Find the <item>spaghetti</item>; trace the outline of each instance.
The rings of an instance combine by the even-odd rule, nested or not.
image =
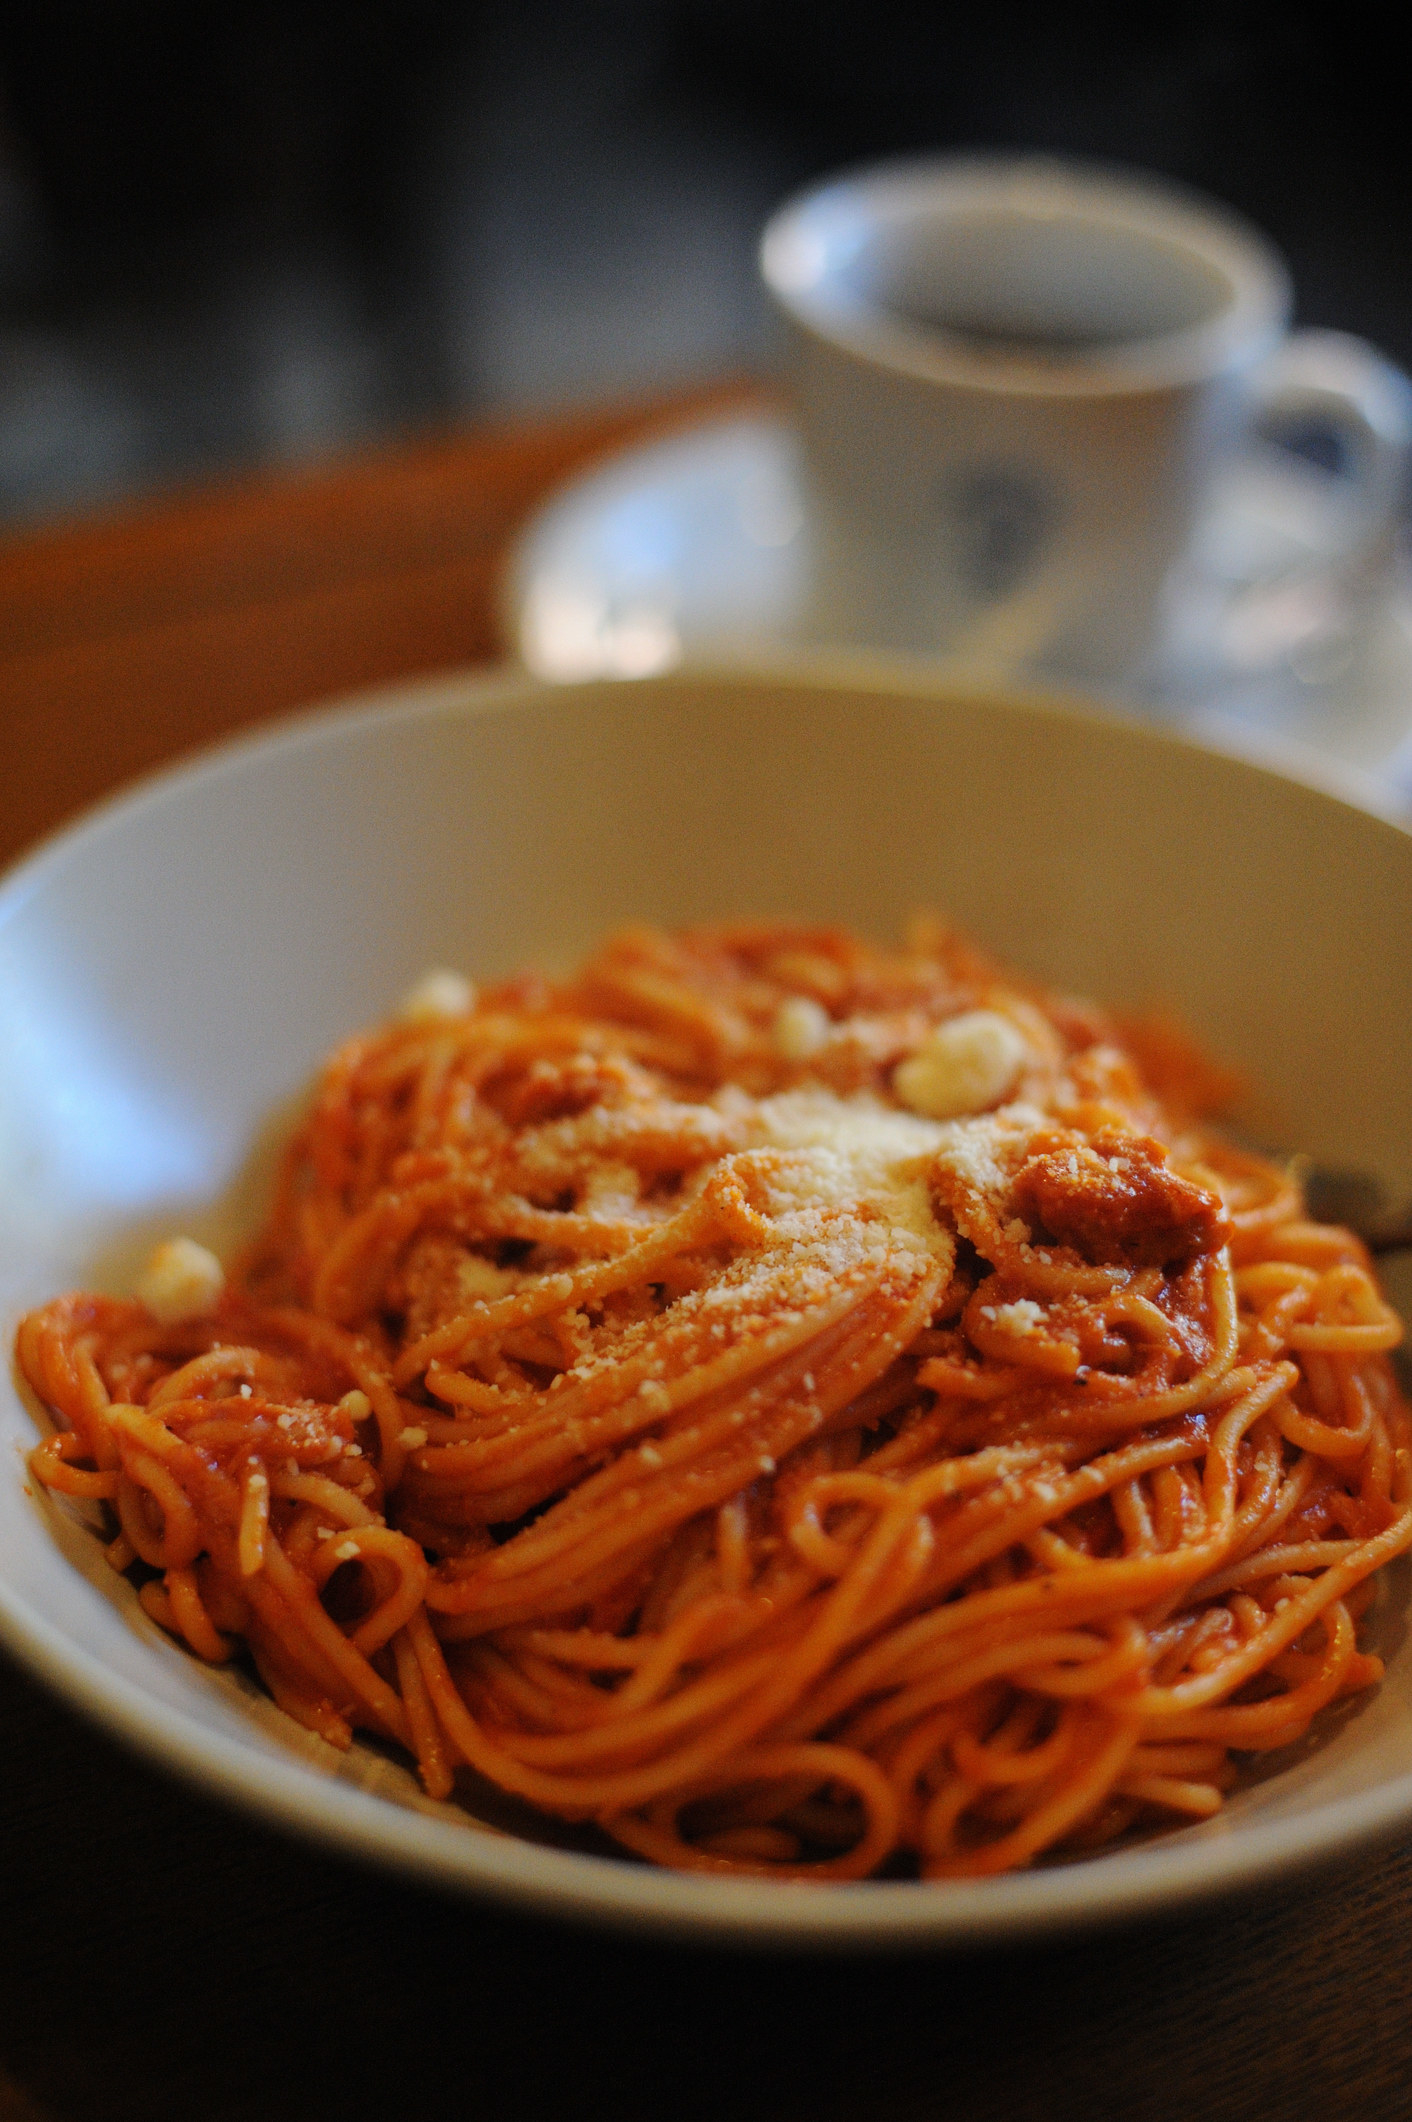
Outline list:
[[[1380,1677],[1354,1634],[1381,1565],[1412,1544],[1410,1429],[1386,1356],[1400,1334],[1357,1238],[1307,1220],[1289,1174],[1224,1145],[1201,1121],[1214,1075],[1171,1035],[1121,1034],[1097,1010],[1026,987],[932,921],[889,954],[836,930],[766,925],[619,934],[567,982],[523,976],[476,996],[443,979],[404,1018],[351,1040],[329,1062],[287,1155],[270,1223],[228,1280],[174,1303],[69,1294],[23,1321],[19,1362],[60,1426],[32,1455],[40,1482],[112,1513],[111,1561],[137,1578],[146,1613],[208,1661],[248,1653],[279,1706],[338,1747],[358,1728],[410,1750],[437,1798],[465,1771],[663,1865],[821,1880],[988,1873],[1218,1810],[1244,1756],[1297,1740],[1322,1708]]]

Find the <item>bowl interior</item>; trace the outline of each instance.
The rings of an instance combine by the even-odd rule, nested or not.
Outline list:
[[[223,1245],[254,1219],[271,1143],[321,1054],[434,963],[492,976],[524,962],[567,962],[619,920],[789,914],[845,921],[887,938],[913,907],[934,906],[1028,971],[1117,1005],[1167,1004],[1254,1083],[1247,1122],[1264,1139],[1372,1175],[1400,1202],[1412,1193],[1412,838],[1332,797],[1153,732],[1041,702],[798,678],[700,678],[550,691],[517,680],[453,683],[297,723],[146,785],[40,851],[0,892],[0,1326],[62,1287],[123,1286],[154,1238],[178,1228]],[[0,1625],[23,1657],[74,1700],[178,1769],[342,1847],[547,1908],[736,1938],[848,1943],[999,1936],[1158,1905],[1262,1874],[1412,1818],[1412,1651],[1402,1645],[1403,1582],[1384,1594],[1373,1627],[1393,1664],[1384,1687],[1244,1790],[1216,1822],[1097,1859],[970,1887],[879,1885],[822,1892],[675,1877],[509,1835],[421,1798],[410,1774],[367,1746],[345,1760],[295,1729],[237,1679],[201,1668],[159,1636],[103,1562],[91,1530],[26,1489],[22,1460],[35,1426],[18,1386],[0,1387]]]

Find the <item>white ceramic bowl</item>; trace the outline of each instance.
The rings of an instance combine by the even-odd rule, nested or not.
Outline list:
[[[0,889],[0,1328],[65,1286],[124,1283],[155,1235],[182,1228],[220,1244],[250,1222],[259,1146],[325,1050],[435,962],[483,974],[574,957],[617,920],[793,913],[847,921],[887,936],[910,907],[930,903],[1045,979],[1122,1004],[1173,1003],[1216,1051],[1265,1085],[1264,1134],[1377,1175],[1399,1199],[1412,1191],[1412,838],[1348,803],[1157,733],[1047,704],[853,681],[698,678],[547,692],[521,680],[455,681],[301,720],[151,781],[44,847]],[[856,1946],[1007,1937],[1149,1911],[1271,1875],[1412,1823],[1412,1644],[1403,1645],[1404,1570],[1378,1609],[1390,1676],[1322,1737],[1239,1793],[1217,1820],[1100,1857],[978,1883],[807,1887],[680,1877],[518,1836],[423,1799],[410,1775],[370,1747],[343,1758],[297,1729],[237,1677],[200,1667],[149,1624],[82,1524],[25,1485],[34,1417],[9,1383],[0,1396],[0,1629],[31,1670],[104,1725],[207,1788],[350,1853],[543,1910],[737,1942]]]

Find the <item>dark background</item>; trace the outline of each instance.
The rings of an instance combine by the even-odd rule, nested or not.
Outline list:
[[[1347,326],[1412,364],[1412,175],[1392,34],[1352,11],[1199,0],[1120,9],[888,0],[382,0],[0,0],[0,516],[31,519],[252,464],[318,458],[394,436],[764,366],[770,350],[752,262],[759,223],[796,184],[846,161],[916,148],[1019,144],[1108,158],[1169,172],[1228,199],[1267,227],[1293,262],[1303,321]]]

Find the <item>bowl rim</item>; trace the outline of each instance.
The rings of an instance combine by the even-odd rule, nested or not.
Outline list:
[[[11,1589],[0,1572],[0,1640],[35,1679],[113,1738],[200,1790],[346,1856],[402,1873],[444,1891],[479,1895],[538,1915],[710,1944],[766,1950],[895,1950],[996,1945],[1158,1916],[1330,1862],[1412,1822],[1412,1769],[1357,1795],[1324,1801],[1292,1819],[1217,1821],[1125,1849],[1040,1870],[975,1881],[850,1883],[828,1887],[664,1872],[624,1858],[561,1851],[487,1827],[401,1806],[305,1764],[212,1729],[118,1673]],[[892,657],[818,655],[568,687],[548,684],[511,670],[446,674],[314,706],[196,752],[128,784],[50,834],[0,879],[0,926],[73,854],[130,818],[263,757],[341,741],[367,725],[504,711],[599,693],[665,696],[714,687],[885,693],[904,699],[1010,710],[1096,725],[1126,742],[1225,759],[1235,773],[1299,784],[1364,816],[1370,829],[1412,838],[1397,819],[1369,805],[1356,777],[1314,761],[1288,772],[1119,714],[1094,701],[991,685]]]

